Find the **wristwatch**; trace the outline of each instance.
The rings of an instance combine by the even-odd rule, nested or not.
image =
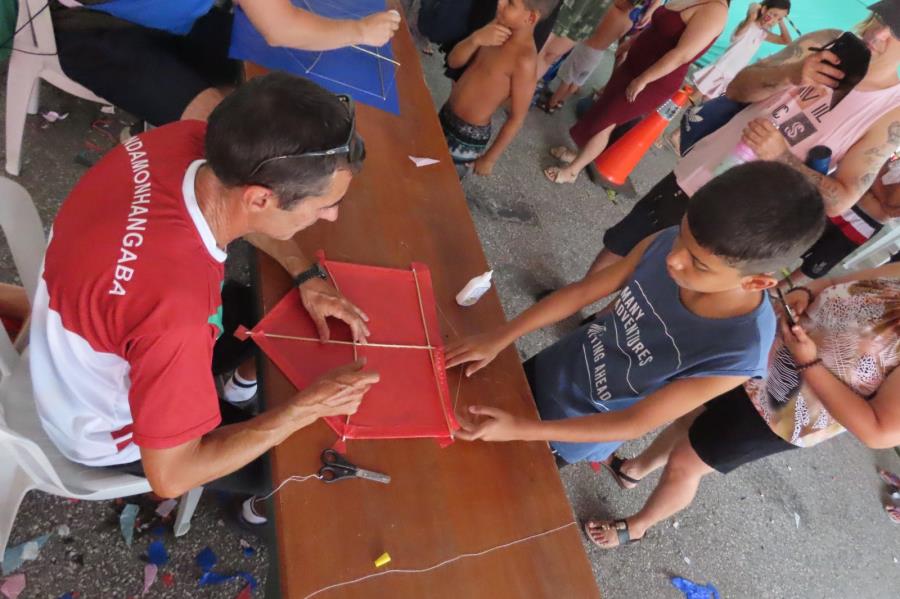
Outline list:
[[[318,262],[310,268],[300,273],[293,278],[294,285],[299,286],[311,279],[318,278],[323,280],[327,280],[327,273]]]

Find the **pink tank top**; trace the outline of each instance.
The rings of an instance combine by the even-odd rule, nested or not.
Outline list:
[[[732,151],[741,139],[743,130],[750,121],[760,117],[769,120],[778,127],[787,141],[793,154],[800,160],[805,161],[809,150],[818,145],[825,145],[832,150],[832,167],[838,163],[852,146],[862,137],[871,125],[885,114],[900,105],[900,83],[889,88],[872,91],[853,90],[831,111],[832,89],[825,87],[795,87],[763,101],[751,104],[719,129],[696,144],[690,153],[681,160],[674,171],[678,184],[689,197],[712,178],[717,167]]]

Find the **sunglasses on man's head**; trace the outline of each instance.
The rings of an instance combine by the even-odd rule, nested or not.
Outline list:
[[[337,95],[338,99],[347,107],[350,121],[350,128],[348,138],[344,144],[330,149],[310,151],[294,154],[276,156],[263,160],[257,164],[250,174],[251,179],[266,164],[284,159],[307,158],[335,156],[347,154],[349,163],[355,163],[365,159],[365,145],[361,137],[356,135],[355,105],[352,98],[347,95]]]

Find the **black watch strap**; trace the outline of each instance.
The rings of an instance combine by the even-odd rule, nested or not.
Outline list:
[[[298,286],[311,279],[318,278],[325,280],[327,279],[327,273],[321,266],[319,263],[315,263],[312,267],[300,273],[293,278],[294,285]]]

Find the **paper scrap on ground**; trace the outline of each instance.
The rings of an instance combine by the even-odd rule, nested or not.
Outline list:
[[[434,159],[425,157],[421,157],[409,156],[409,159],[419,168],[439,163],[441,161]]]
[[[116,110],[114,106],[110,105],[108,106],[102,106],[101,108],[101,112],[112,115],[113,114],[115,114]]]
[[[701,585],[690,580],[677,576],[673,576],[670,580],[672,585],[677,589],[683,593],[686,599],[721,599],[717,590],[711,583],[705,585]]]
[[[135,504],[127,504],[123,509],[120,515],[120,527],[122,535],[127,545],[131,546],[133,539],[136,518],[139,512],[139,506]]]
[[[212,569],[218,560],[216,555],[210,547],[206,547],[197,554],[195,561],[198,567],[205,573]]]
[[[156,510],[156,514],[163,518],[167,517],[173,510],[178,504],[178,500],[174,499],[167,499],[160,503]]]
[[[167,588],[171,588],[175,582],[175,578],[173,574],[168,572],[162,574],[161,578],[163,585]]]
[[[163,543],[157,540],[150,543],[147,553],[149,563],[159,566],[165,565],[169,560],[169,556]]]
[[[245,539],[240,539],[239,543],[242,551],[242,554],[246,557],[252,557],[256,552],[255,548],[250,545]]]
[[[801,519],[799,514],[795,512],[794,515],[795,525],[798,530],[800,527],[800,523]]]
[[[24,589],[26,585],[26,578],[24,573],[18,573],[6,578],[0,586],[0,593],[7,599],[16,599]]]
[[[7,547],[3,556],[2,571],[4,575],[10,574],[19,568],[25,560],[33,560],[37,558],[40,550],[50,537],[50,534],[46,534],[18,545],[11,547]]]
[[[156,579],[158,571],[158,567],[154,564],[150,563],[145,566],[144,575],[144,584],[143,588],[142,595],[145,595],[154,583]]]
[[[64,524],[58,527],[56,533],[57,531],[58,536],[64,539],[70,537],[71,533],[70,527]]]
[[[243,588],[236,597],[235,599],[251,599],[252,595],[251,593],[252,591],[251,587],[249,584]]]
[[[45,113],[42,113],[42,117],[49,123],[53,123],[57,121],[66,119],[69,115],[69,113],[65,113],[61,114],[55,111],[49,111]]]

